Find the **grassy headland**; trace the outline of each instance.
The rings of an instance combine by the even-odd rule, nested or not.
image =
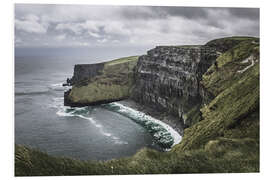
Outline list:
[[[74,85],[68,97],[75,103],[89,103],[98,102],[104,100],[104,99],[109,100],[114,100],[128,98],[130,94],[130,90],[133,83],[133,69],[137,62],[138,56],[131,56],[110,61],[105,63],[101,75],[86,80]]]
[[[51,156],[38,150],[32,149],[23,146],[15,145],[15,176],[46,175],[91,175],[120,174],[156,174],[193,173],[259,172],[259,73],[259,44],[257,38],[239,38],[233,37],[239,42],[219,56],[216,65],[213,64],[203,76],[201,83],[205,90],[214,97],[200,109],[203,119],[185,130],[183,140],[169,152],[159,152],[149,149],[140,149],[134,156],[106,161],[81,161],[68,158]],[[119,63],[116,61],[106,65],[104,69],[104,73],[100,79],[86,87],[90,92],[98,89],[106,92],[105,87],[103,90],[101,84],[106,82],[106,77],[117,76],[125,71],[127,66],[131,67],[133,65],[114,66]],[[117,86],[114,84],[106,87],[114,87],[117,91]],[[216,40],[215,44],[223,44]],[[132,82],[127,80],[126,85]],[[132,61],[129,61],[136,64],[136,60]],[[87,92],[85,96],[92,94]]]

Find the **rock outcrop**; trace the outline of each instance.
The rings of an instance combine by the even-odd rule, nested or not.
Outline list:
[[[218,55],[216,52],[215,48],[211,48],[206,46],[159,46],[147,52],[147,55],[140,56],[135,71],[135,83],[133,91],[132,99],[142,104],[153,107],[160,111],[168,112],[178,117],[183,122],[184,126],[188,126],[200,120],[200,109],[202,101],[202,98],[200,94],[200,82],[202,75],[215,61]]]
[[[75,85],[75,84],[88,79],[93,78],[99,75],[101,75],[104,68],[104,64],[106,63],[98,63],[94,64],[76,64],[74,67],[74,72],[73,76],[70,81],[71,85]]]
[[[130,96],[131,89],[133,82],[133,69],[137,62],[137,56],[132,56],[111,61],[103,63],[93,64],[81,64],[75,65],[74,70],[74,74],[70,81],[73,88],[65,92],[64,97],[64,105],[69,106],[82,106],[97,105],[121,100],[126,99]]]

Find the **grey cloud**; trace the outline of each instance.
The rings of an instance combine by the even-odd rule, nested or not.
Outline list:
[[[173,7],[141,6],[100,6],[78,5],[53,5],[15,4],[15,46],[99,46],[154,46],[158,44],[178,44],[189,43],[194,44],[203,43],[211,39],[224,36],[237,35],[242,35],[259,36],[259,9],[245,8],[229,8]]]
[[[189,19],[197,19],[208,18],[209,16],[209,11],[227,11],[230,17],[231,16],[237,18],[243,18],[258,19],[259,17],[259,9],[257,8],[231,8],[209,7],[191,7],[171,6],[129,6],[121,9],[121,13],[123,17],[130,19],[144,19],[167,18],[171,16],[176,16],[183,17]]]
[[[166,6],[129,6],[126,8],[121,9],[121,13],[124,18],[131,19],[150,19],[167,18],[171,16],[179,16],[187,18],[204,18],[208,16],[207,12],[205,8],[187,7],[182,7],[170,6],[172,7]]]
[[[228,11],[230,12],[232,16],[240,18],[255,20],[259,20],[259,16],[260,12],[259,8],[229,8]]]
[[[42,33],[40,34],[46,33],[47,29],[46,26],[45,26],[41,24],[36,21],[30,21],[24,20],[26,21],[19,20],[15,20],[15,23],[16,29],[31,33]]]
[[[169,16],[179,16],[184,17],[189,19],[206,18],[208,15],[207,10],[205,8],[187,7],[156,7],[156,9],[154,10],[159,11],[164,13],[161,14],[166,14],[167,18]]]
[[[126,19],[132,20],[137,19],[143,19],[147,20],[152,19],[165,18],[166,16],[165,12],[163,11],[158,11],[158,7],[154,7],[138,6],[129,6],[125,8],[121,8],[120,13],[123,18]]]

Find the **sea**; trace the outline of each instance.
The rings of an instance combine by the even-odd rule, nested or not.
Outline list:
[[[90,64],[102,61],[87,57],[81,58],[54,56],[28,56],[25,54],[14,57],[15,71],[15,137],[15,143],[37,149],[55,156],[68,157],[83,160],[106,160],[130,156],[145,147],[155,149],[159,151],[170,151],[170,146],[163,147],[164,142],[173,146],[181,141],[181,136],[166,124],[150,116],[129,107],[120,102],[116,102],[98,106],[72,108],[64,105],[64,92],[70,88],[62,86],[66,79],[72,77],[74,64]]]

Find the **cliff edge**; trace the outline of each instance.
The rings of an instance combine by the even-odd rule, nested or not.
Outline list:
[[[138,63],[134,71],[136,73],[133,83],[134,98],[144,96],[139,100],[146,104],[150,101],[149,105],[164,107],[163,104],[170,104],[171,98],[180,97],[175,99],[176,104],[172,109],[182,107],[181,94],[189,95],[185,98],[191,100],[194,96],[201,99],[195,101],[195,108],[190,110],[190,117],[197,113],[200,119],[185,129],[182,141],[169,152],[159,152],[145,148],[137,152],[134,156],[102,162],[88,161],[82,161],[66,158],[53,157],[39,151],[21,146],[15,146],[15,176],[38,175],[54,175],[127,174],[165,174],[188,173],[230,173],[259,172],[260,149],[259,128],[260,124],[259,115],[260,108],[259,79],[260,73],[259,69],[260,63],[260,43],[258,38],[244,37],[231,37],[214,40],[208,43],[202,48],[210,48],[213,56],[219,55],[216,59],[204,60],[201,47],[192,48],[184,52],[183,48],[173,47],[158,47],[139,59]],[[166,101],[155,99],[155,95],[162,95]],[[178,120],[184,119],[183,112]],[[200,70],[200,65],[206,69]],[[177,74],[172,70],[178,69]],[[164,59],[157,65],[163,56]],[[145,95],[140,90],[146,91]],[[177,61],[180,65],[176,65]],[[176,63],[171,65],[168,63]]]
[[[65,92],[64,99],[64,104],[67,106],[82,106],[95,105],[117,101],[121,100],[126,99],[130,96],[131,90],[130,92],[133,82],[133,69],[137,62],[138,56],[132,56],[111,61],[103,63],[93,64],[81,64],[75,65],[74,70],[74,74],[70,81],[72,87],[69,91]]]

